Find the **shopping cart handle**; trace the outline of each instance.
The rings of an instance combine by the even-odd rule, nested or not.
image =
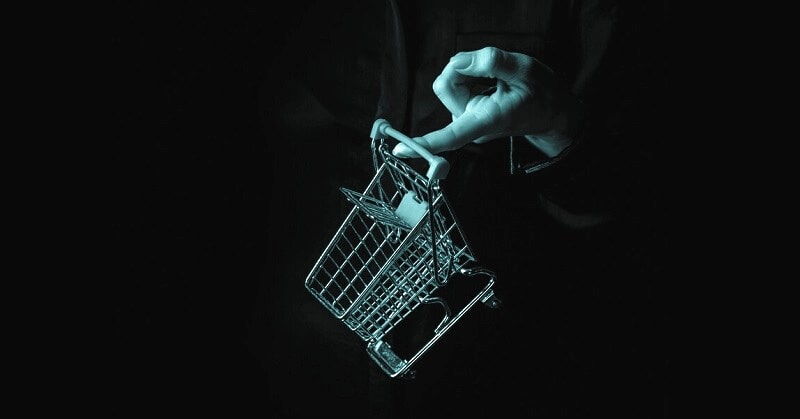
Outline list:
[[[377,119],[373,125],[371,134],[371,138],[375,139],[384,138],[391,136],[412,149],[429,163],[429,167],[426,175],[430,180],[443,179],[447,176],[450,166],[446,159],[440,156],[436,156],[419,144],[407,136],[392,127],[390,123],[384,119]]]

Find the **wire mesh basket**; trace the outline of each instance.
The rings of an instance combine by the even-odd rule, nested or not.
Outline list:
[[[444,158],[434,155],[394,128],[386,120],[380,119],[373,124],[371,146],[376,174],[363,192],[340,188],[353,207],[305,280],[306,289],[335,316],[366,342],[367,353],[391,377],[413,375],[412,366],[465,314],[479,301],[491,308],[499,307],[499,300],[494,293],[495,274],[490,270],[475,266],[477,260],[440,186],[440,181],[448,175],[449,164]],[[386,335],[423,304],[438,304],[444,312],[442,319],[433,330],[429,339],[407,357],[400,356],[387,341]],[[447,301],[437,294],[455,274],[465,277],[484,277],[486,281],[454,316]],[[406,144],[428,161],[428,170],[424,176],[408,164],[392,155],[385,140],[391,137]]]

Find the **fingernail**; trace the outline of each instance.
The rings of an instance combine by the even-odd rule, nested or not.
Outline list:
[[[401,143],[400,143],[396,145],[392,151],[392,154],[397,157],[410,157],[412,151],[411,148]]]
[[[452,57],[450,61],[450,65],[455,69],[462,70],[470,66],[472,62],[471,56],[467,55],[457,55]]]

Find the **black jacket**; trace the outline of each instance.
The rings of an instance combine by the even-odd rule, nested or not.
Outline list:
[[[620,2],[595,0],[579,1],[512,1],[500,2],[440,0],[388,0],[381,2],[322,2],[309,9],[305,27],[298,28],[296,43],[288,43],[286,63],[291,63],[290,79],[286,84],[288,101],[303,102],[287,108],[280,122],[304,128],[333,122],[366,136],[375,118],[387,118],[394,127],[413,137],[444,127],[452,118],[431,89],[433,81],[454,53],[490,46],[528,54],[548,65],[585,105],[588,115],[579,141],[566,157],[553,164],[522,139],[514,139],[513,164],[519,168],[543,168],[547,170],[516,170],[518,179],[508,179],[511,140],[504,139],[444,154],[453,165],[450,194],[470,193],[479,188],[497,188],[537,206],[544,198],[573,215],[602,214],[613,217],[643,204],[640,198],[651,199],[651,180],[658,174],[654,156],[661,138],[657,121],[662,115],[665,81],[660,64],[663,4],[642,2],[623,7]],[[470,184],[469,190],[461,190],[458,184]]]

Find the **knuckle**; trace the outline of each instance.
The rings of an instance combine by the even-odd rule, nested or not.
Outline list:
[[[447,90],[447,82],[440,76],[433,81],[432,85],[432,89],[434,93],[438,96],[440,96],[446,92]]]
[[[447,78],[442,76],[438,76],[432,84],[432,90],[438,97],[449,96],[453,95],[453,85],[451,81]]]
[[[483,50],[483,54],[485,58],[484,62],[486,67],[490,74],[494,75],[501,59],[503,52],[499,49],[495,47],[485,47]]]

